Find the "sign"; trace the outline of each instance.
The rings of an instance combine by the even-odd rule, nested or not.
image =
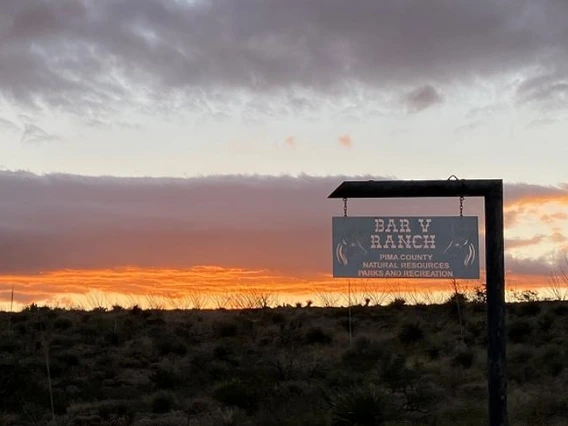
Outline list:
[[[436,217],[332,217],[333,235],[333,277],[366,278],[412,278],[475,279],[479,278],[478,220],[477,216],[450,217],[445,215]]]

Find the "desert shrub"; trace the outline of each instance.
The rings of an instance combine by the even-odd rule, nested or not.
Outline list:
[[[561,304],[559,305],[558,305],[553,308],[553,312],[555,315],[562,316],[568,315],[568,305],[566,304]]]
[[[542,425],[564,425],[568,416],[568,400],[564,392],[555,392],[551,390],[536,393],[527,398],[519,408],[517,413],[513,415],[518,418],[519,424]]]
[[[218,360],[230,363],[231,364],[236,365],[237,363],[235,359],[235,350],[234,346],[227,345],[227,344],[222,343],[215,346],[213,350],[213,357]]]
[[[553,314],[549,313],[547,313],[543,315],[538,319],[538,325],[540,330],[546,332],[550,331],[554,323],[555,318]]]
[[[259,397],[256,392],[257,388],[255,386],[251,386],[237,379],[233,379],[220,384],[213,390],[213,398],[219,402],[229,407],[236,407],[242,409],[250,414],[258,409]]]
[[[333,340],[333,336],[331,334],[327,333],[320,327],[312,327],[307,330],[305,336],[306,342],[309,344],[331,344]]]
[[[64,390],[56,388],[53,391],[54,411],[56,415],[62,415],[66,414],[69,404],[68,398]]]
[[[394,299],[387,305],[389,306],[397,308],[401,308],[405,306],[406,305],[406,301],[404,298],[398,297]]]
[[[532,334],[532,327],[531,323],[525,320],[516,320],[511,322],[508,326],[507,332],[509,340],[514,343],[524,343],[529,339]]]
[[[385,343],[380,341],[372,340],[364,336],[359,336],[353,341],[353,345],[344,352],[342,356],[342,363],[351,370],[362,372],[370,371],[379,361],[381,357],[387,349],[385,347]]]
[[[507,373],[511,380],[513,380],[520,384],[532,381],[541,375],[540,368],[537,367],[535,361],[535,350],[531,347],[524,345],[513,345],[508,349],[507,358]]]
[[[150,376],[150,380],[158,390],[172,389],[176,388],[181,382],[178,373],[170,368],[157,367]]]
[[[280,324],[280,325],[277,337],[277,342],[279,346],[286,347],[293,346],[304,342],[303,340],[304,336],[303,329],[303,320],[294,319],[294,320]]]
[[[174,334],[166,333],[162,332],[160,335],[155,337],[154,341],[154,345],[160,356],[165,356],[171,354],[182,356],[187,354],[187,346]]]
[[[120,335],[116,332],[112,331],[104,334],[104,340],[108,345],[115,346],[119,346],[121,342],[121,340]]]
[[[376,426],[383,425],[390,421],[397,420],[400,416],[392,400],[392,396],[381,390],[373,386],[368,386],[364,387],[358,387],[339,394],[332,403],[331,426]]]
[[[116,421],[121,418],[129,419],[131,423],[135,416],[135,412],[130,402],[126,400],[110,400],[106,401],[101,401],[98,406],[97,413],[103,421]]]
[[[565,353],[561,348],[555,345],[551,345],[550,347],[546,347],[543,352],[538,358],[538,363],[541,369],[551,376],[556,377],[562,372],[567,362],[566,360]]]
[[[29,313],[24,310],[11,316],[11,320],[12,324],[16,324],[25,323],[28,321],[31,316]]]
[[[148,326],[155,327],[158,329],[162,329],[160,328],[167,324],[164,318],[156,314],[153,314],[153,315],[147,318],[146,321],[146,325]]]
[[[20,412],[22,401],[27,401],[30,403],[44,406],[46,393],[45,389],[42,385],[43,381],[37,378],[43,378],[44,371],[41,365],[22,362],[22,360],[12,356],[0,356],[0,412],[5,411],[15,413]]]
[[[456,315],[460,312],[458,311],[463,309],[468,302],[467,298],[464,294],[460,293],[454,293],[443,303],[450,311],[451,315]]]
[[[475,356],[474,350],[468,349],[463,349],[456,353],[452,359],[452,365],[462,367],[468,369],[472,367]]]
[[[80,381],[77,381],[76,385],[79,389],[79,398],[86,401],[101,400],[106,397],[105,390],[102,384],[102,377],[98,379],[96,374],[91,374],[89,379],[84,379]]]
[[[408,344],[415,343],[422,340],[424,337],[424,331],[419,323],[404,323],[401,328],[398,335],[400,341],[404,344]]]
[[[268,311],[271,313],[267,314],[267,315],[272,323],[277,324],[281,324],[286,322],[286,315],[285,315],[281,312],[272,312]]]
[[[439,344],[432,344],[427,347],[426,352],[427,355],[430,360],[436,360],[440,359],[442,348]]]
[[[478,338],[487,334],[486,320],[482,319],[483,320],[476,319],[472,319],[465,322],[465,327],[466,331],[472,335],[473,337]]]
[[[534,303],[538,302],[538,292],[533,290],[525,290],[521,292],[519,292],[513,291],[513,298],[522,303]]]
[[[52,357],[49,364],[50,368],[50,372],[52,379],[55,379],[61,377],[67,372],[67,368],[66,364],[62,363],[58,358],[54,358]]]
[[[475,305],[477,305],[481,307],[487,303],[487,290],[485,285],[480,285],[482,286],[476,286],[473,291],[473,293],[470,298],[470,302]]]
[[[173,394],[169,392],[165,391],[161,391],[155,394],[154,394],[151,400],[151,409],[153,413],[160,414],[167,413],[172,411],[175,405],[175,398]]]
[[[77,333],[78,332],[83,343],[88,344],[94,344],[97,340],[99,333],[96,326],[88,323],[81,323],[77,329]]]
[[[73,323],[70,319],[66,318],[59,318],[54,321],[54,330],[60,331],[64,331],[69,329],[73,327]]]
[[[387,352],[382,358],[378,372],[380,380],[393,392],[405,392],[410,386],[411,388],[420,375],[420,371],[417,369],[407,367],[407,360],[405,356],[401,354],[395,354],[391,352]]]
[[[213,323],[213,331],[215,336],[219,338],[235,337],[238,333],[239,328],[237,322],[233,321],[224,320]]]
[[[12,333],[4,332],[0,334],[0,352],[14,353],[21,349],[21,340],[17,339]]]
[[[142,312],[143,314],[143,309],[141,308],[136,304],[132,306],[131,306],[129,310],[130,314],[135,315],[140,315]]]
[[[349,332],[350,329],[352,333],[355,332],[356,328],[358,328],[358,321],[353,318],[349,319],[350,318],[341,318],[338,322],[343,331]]]
[[[528,302],[520,303],[517,308],[517,315],[521,317],[532,317],[538,315],[541,311],[541,307],[538,302],[534,301],[530,301]]]

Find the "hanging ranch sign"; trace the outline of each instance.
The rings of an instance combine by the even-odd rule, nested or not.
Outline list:
[[[333,217],[333,277],[384,278],[392,277],[405,278],[452,278],[479,279],[478,218],[473,216],[455,217]]]

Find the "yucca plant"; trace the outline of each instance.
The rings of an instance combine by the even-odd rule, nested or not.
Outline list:
[[[395,420],[399,415],[391,396],[373,385],[362,387],[357,387],[339,394],[332,404],[332,411],[331,426],[378,426],[386,424],[387,421]]]

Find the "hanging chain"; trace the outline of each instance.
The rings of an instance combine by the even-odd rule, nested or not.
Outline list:
[[[347,198],[343,198],[343,203],[344,207],[343,205],[344,211],[344,217],[347,217],[348,215]]]
[[[460,217],[463,217],[463,209],[464,195],[460,196]],[[454,180],[459,180],[459,179],[456,175],[452,175],[447,179],[449,180],[456,179]]]

